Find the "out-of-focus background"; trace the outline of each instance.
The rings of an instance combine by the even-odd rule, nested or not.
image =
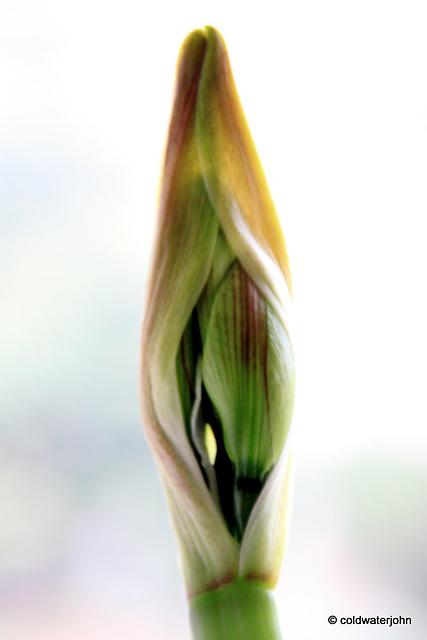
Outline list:
[[[143,435],[138,400],[139,333],[154,225],[157,190],[179,44],[191,29],[211,23],[221,30],[227,43],[240,95],[283,223],[293,271],[298,368],[296,485],[292,530],[277,599],[286,637],[293,640],[342,638],[417,639],[425,638],[427,582],[427,339],[426,276],[427,70],[426,5],[420,0],[298,1],[214,2],[209,9],[195,1],[145,3],[134,0],[106,1],[3,0],[0,10],[0,345],[0,639],[5,640],[189,639],[186,604],[163,491]],[[411,616],[411,627],[330,626],[326,618],[331,616]]]

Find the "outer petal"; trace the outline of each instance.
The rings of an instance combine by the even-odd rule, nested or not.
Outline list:
[[[182,335],[208,276],[218,231],[218,222],[209,201],[201,174],[195,139],[195,108],[198,84],[206,47],[204,32],[198,31],[189,35],[182,48],[178,66],[176,91],[166,152],[158,225],[159,232],[152,270],[152,279],[148,292],[148,304],[143,331],[142,364],[142,399],[146,430],[166,487],[182,556],[188,591],[192,594],[201,590],[211,581],[234,574],[237,561],[237,545],[228,532],[222,517],[209,493],[187,437],[179,394],[176,361]]]
[[[261,495],[255,505],[251,514],[243,540],[240,556],[240,575],[249,579],[264,584],[266,588],[274,588],[278,582],[286,542],[289,530],[293,493],[293,463],[292,456],[287,445],[273,471],[269,477]]]
[[[211,27],[206,27],[208,43],[200,83],[197,106],[197,137],[202,170],[207,189],[219,220],[230,244],[244,267],[255,281],[266,279],[278,296],[283,296],[283,286],[275,287],[273,283],[278,278],[275,270],[279,269],[290,292],[291,280],[287,252],[283,236],[265,178],[235,86],[225,45],[219,33]]]

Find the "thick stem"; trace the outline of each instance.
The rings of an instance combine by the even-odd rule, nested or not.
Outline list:
[[[194,640],[282,640],[274,598],[271,592],[253,583],[243,580],[238,580],[214,590],[195,596],[190,602],[190,614],[191,626]]]

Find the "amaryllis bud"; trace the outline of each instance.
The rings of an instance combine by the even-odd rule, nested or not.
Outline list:
[[[289,333],[290,273],[284,240],[259,160],[236,91],[224,43],[216,29],[209,27],[191,33],[183,44],[178,63],[176,89],[167,145],[160,198],[157,240],[143,332],[142,383],[143,412],[147,431],[164,482],[177,535],[188,593],[191,597],[243,578],[271,588],[277,582],[287,526],[289,475],[289,436],[294,394],[294,359]]]

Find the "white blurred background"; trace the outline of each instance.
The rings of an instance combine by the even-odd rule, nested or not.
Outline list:
[[[425,638],[427,586],[427,307],[426,303],[427,127],[427,7],[422,0],[299,1],[250,3],[219,0],[207,7],[195,1],[145,3],[137,0],[103,1],[3,0],[0,9],[0,377],[0,639],[5,640],[189,639],[186,604],[163,491],[143,435],[138,402],[139,332],[155,219],[157,189],[172,94],[176,57],[182,40],[191,29],[213,23],[226,39],[240,95],[283,224],[293,272],[298,366],[296,489],[292,530],[277,599],[286,639],[294,640],[342,638],[417,639]],[[412,616],[412,627],[329,626],[330,615]]]

